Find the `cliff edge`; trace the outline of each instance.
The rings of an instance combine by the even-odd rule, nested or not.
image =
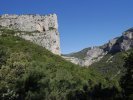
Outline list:
[[[13,29],[19,31],[21,31],[15,34],[15,35],[27,40],[28,40],[39,45],[44,47],[49,50],[53,53],[59,55],[61,54],[60,47],[60,39],[58,29],[58,23],[57,16],[56,14],[44,15],[11,15],[5,14],[0,16],[0,25],[1,27],[5,27],[9,29]]]

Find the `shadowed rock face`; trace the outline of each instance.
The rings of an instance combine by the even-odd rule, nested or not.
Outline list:
[[[5,28],[13,29],[21,31],[21,33],[17,33],[16,35],[21,37],[27,40],[31,40],[30,41],[35,43],[39,45],[44,47],[49,50],[55,54],[61,55],[59,54],[61,54],[60,47],[60,40],[59,36],[58,27],[57,15],[56,14],[44,15],[46,16],[38,15],[12,15],[4,14],[6,15],[1,15],[0,20],[0,26],[7,27]],[[29,35],[28,33],[29,31]]]
[[[133,28],[132,28],[128,30],[124,32],[123,32],[122,36],[115,38],[111,40],[107,43],[101,46],[94,47],[92,48],[84,49],[76,53],[72,53],[64,56],[67,56],[67,60],[69,60],[74,63],[77,64],[78,64],[82,66],[88,66],[100,60],[107,54],[109,53],[114,54],[118,52],[125,51],[129,50],[129,49],[133,48]],[[80,56],[80,54],[82,56],[82,60]],[[83,55],[84,53],[84,57]]]

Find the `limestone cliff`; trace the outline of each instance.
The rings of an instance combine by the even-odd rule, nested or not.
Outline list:
[[[60,41],[58,29],[58,25],[57,16],[56,14],[44,15],[45,16],[41,15],[12,15],[4,14],[6,15],[1,15],[0,18],[0,26],[20,31],[16,34],[14,35],[16,35],[30,41],[35,43],[39,45],[44,47],[49,50],[55,54],[61,55],[59,54],[61,54],[60,47]]]
[[[63,57],[72,62],[76,64],[78,64],[82,66],[88,66],[100,60],[107,54],[112,53],[110,54],[114,54],[118,52],[125,51],[129,50],[129,49],[133,48],[133,28],[128,29],[127,31],[123,32],[122,36],[115,38],[111,40],[107,43],[101,46],[91,47],[93,48],[87,48],[75,53],[68,54],[63,56]]]

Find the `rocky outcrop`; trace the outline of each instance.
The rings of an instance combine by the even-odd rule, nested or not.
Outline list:
[[[90,50],[88,50],[88,51],[85,58],[84,59],[84,64],[83,62],[82,66],[88,66],[94,63],[95,62],[99,61],[103,56],[107,54],[104,50],[105,49],[103,49],[99,47],[94,47]]]
[[[76,53],[72,53],[64,56],[67,56],[67,60],[71,61],[73,63],[78,64],[82,66],[88,66],[102,59],[105,55],[109,53],[114,54],[118,52],[125,51],[129,50],[129,49],[133,48],[133,28],[132,28],[128,30],[124,32],[123,32],[122,36],[115,38],[111,40],[107,43],[101,46],[94,47],[92,48],[84,49]],[[80,57],[81,55],[82,57],[82,58]]]
[[[112,40],[113,41],[109,41],[109,43],[108,43],[106,48],[105,48],[108,52],[113,53],[119,52],[122,51],[126,51],[133,47],[133,32],[132,32],[128,30],[126,31],[122,34],[123,35],[119,37]]]
[[[65,58],[65,59],[70,61],[75,64],[83,66],[88,66],[94,63],[95,62],[99,61],[103,56],[107,54],[108,53],[101,48],[99,47],[94,47],[90,49],[89,47],[88,52],[87,50],[86,54],[83,59],[75,57],[73,54],[69,55],[66,55],[62,57]],[[74,56],[71,56],[72,55]]]
[[[80,58],[72,57],[62,56],[63,58],[75,64],[84,66],[83,63],[84,63],[83,60],[79,59]]]
[[[59,36],[58,27],[57,15],[56,14],[44,15],[46,16],[38,15],[12,15],[4,14],[6,15],[1,15],[0,18],[0,26],[20,31],[16,34],[15,35],[19,36],[25,39],[35,43],[39,45],[44,47],[49,50],[55,54],[61,55],[59,54],[61,54],[60,47],[60,40]]]

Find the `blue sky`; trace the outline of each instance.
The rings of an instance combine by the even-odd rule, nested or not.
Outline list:
[[[13,14],[45,14],[56,13],[58,16],[59,25],[59,29],[61,41],[61,45],[62,53],[68,53],[81,50],[82,49],[87,47],[100,45],[105,43],[109,40],[115,37],[120,36],[123,31],[131,27],[133,27],[133,10],[132,3],[133,5],[133,0],[0,0],[0,14],[6,14],[4,13]]]

